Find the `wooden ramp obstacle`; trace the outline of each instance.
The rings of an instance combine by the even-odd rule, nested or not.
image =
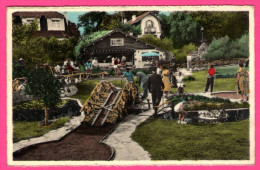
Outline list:
[[[135,101],[138,96],[138,90],[137,86],[133,83],[131,83],[127,82],[122,89],[114,87],[112,84],[106,81],[101,81],[93,90],[89,99],[87,99],[82,108],[82,111],[83,109],[85,113],[85,117],[82,123],[86,123],[92,126],[102,126],[106,123],[114,124],[120,120],[126,115],[128,114],[127,111],[127,107],[130,105],[134,104]]]

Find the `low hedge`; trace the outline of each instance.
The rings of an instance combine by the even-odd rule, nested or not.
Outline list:
[[[24,103],[23,107],[24,105],[23,109],[21,106],[13,108],[13,121],[40,121],[44,119],[44,110],[37,105],[37,107],[31,107],[30,109],[29,105],[25,105]],[[81,114],[80,111],[81,107],[78,105],[77,101],[73,100],[68,100],[65,104],[59,107],[53,109],[49,109],[48,112],[49,112],[48,119],[57,119],[57,118],[69,116],[70,117],[74,116],[78,116]]]
[[[226,109],[245,108],[249,108],[250,105],[246,102],[242,103],[232,102],[228,99],[218,98],[219,97],[213,98],[208,98],[203,96],[197,95],[182,95],[180,96],[175,96],[169,99],[171,107],[174,108],[176,104],[177,104],[182,101],[186,98],[188,98],[188,102],[189,101],[186,107],[187,112],[188,111],[195,110],[213,110]]]

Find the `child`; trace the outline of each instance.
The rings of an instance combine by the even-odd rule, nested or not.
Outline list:
[[[186,124],[188,123],[184,121],[185,119],[185,117],[187,113],[184,109],[187,104],[187,99],[184,100],[180,102],[174,107],[174,111],[177,113],[179,113],[179,116],[178,123],[182,124]]]
[[[177,85],[178,89],[178,93],[181,94],[184,92],[184,88],[183,77],[181,72],[179,72],[179,76],[176,76]]]

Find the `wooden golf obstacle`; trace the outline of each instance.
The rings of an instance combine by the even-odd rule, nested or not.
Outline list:
[[[122,89],[118,88],[117,88],[110,83],[106,81],[100,81],[100,82],[93,90],[89,99],[87,99],[82,108],[83,111],[84,109],[85,117],[82,123],[86,123],[92,126],[103,126],[105,123],[114,124],[120,120],[126,115],[128,114],[127,111],[127,107],[128,107],[134,104],[138,96],[138,90],[137,86],[133,83],[131,83],[127,82]]]

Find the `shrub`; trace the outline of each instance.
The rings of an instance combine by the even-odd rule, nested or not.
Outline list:
[[[223,59],[227,59],[227,55],[229,48],[229,39],[226,35],[226,37],[223,37],[218,39],[214,39],[211,43],[208,50],[207,54],[205,56],[206,59],[211,61],[214,60]]]
[[[238,58],[245,58],[249,57],[249,36],[248,34],[244,34],[242,37],[232,41],[230,41],[228,37],[223,37],[218,39],[214,39],[209,46],[209,49],[206,55],[205,56],[206,59],[211,61],[214,60],[225,59],[225,60],[229,59]]]
[[[230,46],[230,50],[227,56],[228,56],[229,59],[236,58],[242,58],[249,57],[249,34],[244,34],[242,37],[231,42]]]
[[[140,36],[140,40],[145,43],[150,44],[157,47],[162,49],[166,51],[170,51],[173,50],[173,41],[172,43],[171,39],[166,38],[162,39],[155,37],[154,36],[154,35],[147,34],[149,35],[145,35],[141,37]]]
[[[188,60],[186,60],[187,54],[187,52],[191,51],[195,51],[197,50],[197,46],[196,48],[195,44],[191,43],[187,45],[184,45],[182,48],[178,49],[174,49],[173,52],[177,62],[180,63],[184,63]]]
[[[189,76],[187,77],[186,77],[182,80],[187,81],[195,81],[195,78],[193,76]]]

